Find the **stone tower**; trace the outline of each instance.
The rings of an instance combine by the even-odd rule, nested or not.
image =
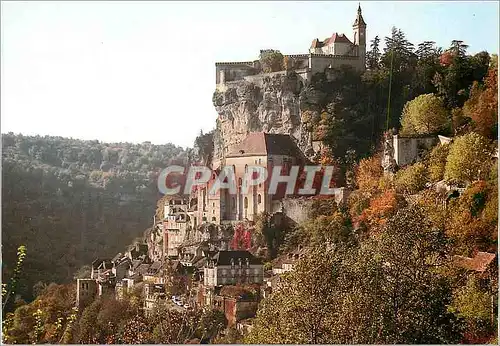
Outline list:
[[[355,21],[353,25],[354,37],[354,43],[358,48],[358,52],[362,65],[363,70],[366,65],[366,24],[363,18],[360,5],[358,5],[357,15]]]

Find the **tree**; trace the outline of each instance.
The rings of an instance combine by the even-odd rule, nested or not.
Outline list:
[[[448,124],[448,114],[441,99],[431,94],[424,94],[426,95],[421,95],[411,101],[407,102],[403,110],[401,121],[402,128],[400,133],[403,135],[420,135],[437,133],[445,130]]]
[[[369,158],[363,159],[360,161],[358,166],[356,170],[356,184],[360,190],[370,193],[374,193],[378,188],[379,180],[382,175],[383,171],[380,158],[378,156],[374,156]]]
[[[466,283],[455,290],[450,310],[457,314],[459,317],[465,319],[467,326],[464,342],[472,344],[478,343],[489,343],[495,333],[495,324],[494,320],[495,316],[492,316],[492,302],[498,301],[492,293],[497,290],[490,290],[482,284],[480,279],[474,276],[468,276]]]
[[[427,171],[425,166],[422,162],[418,162],[414,164],[406,167],[397,172],[395,179],[395,183],[396,189],[399,193],[408,194],[414,194],[424,189],[427,181]]]
[[[315,251],[308,257],[300,261],[295,270],[282,277],[282,281],[279,290],[264,300],[254,321],[254,326],[249,334],[245,336],[245,343],[259,344],[280,343],[285,344],[290,343],[311,344],[326,343],[330,340],[330,329],[332,313],[336,310],[335,301],[337,297],[334,295],[335,285],[338,275],[336,262],[340,258],[332,253],[327,256],[320,251]]]
[[[381,56],[381,54],[379,46],[380,42],[380,38],[376,35],[375,37],[371,42],[370,46],[371,50],[367,53],[367,68],[370,69],[375,69],[379,68],[379,63]]]
[[[498,209],[498,188],[493,184],[489,184],[485,181],[478,181],[471,184],[460,197],[449,202],[448,211],[448,219],[446,223],[446,229],[447,235],[455,241],[455,252],[469,256],[475,251],[494,251],[496,246]],[[492,210],[493,204],[496,205],[496,211]]]
[[[486,78],[484,80],[484,86],[480,86],[480,82],[476,81],[473,84],[471,89],[469,98],[465,103],[463,109],[464,114],[472,119],[475,131],[488,138],[496,138],[498,123],[498,71],[496,65],[493,64],[493,66],[489,68]]]
[[[424,211],[416,205],[400,209],[388,222],[378,240],[372,239],[364,244],[364,250],[378,265],[382,278],[380,284],[372,288],[378,299],[378,304],[372,308],[380,312],[381,324],[375,343],[438,343],[457,342],[460,338],[460,325],[451,313],[447,311],[447,307],[451,300],[451,286],[439,272],[438,268],[445,268],[447,261],[447,254],[450,249],[449,242],[442,231],[435,229],[426,217]],[[373,274],[365,276],[368,282],[373,278]]]
[[[445,180],[451,182],[468,184],[480,178],[482,174],[487,173],[488,166],[485,166],[491,161],[491,151],[487,139],[476,133],[472,132],[463,136],[457,137],[451,145],[445,168]]]
[[[446,162],[449,151],[449,144],[442,144],[434,147],[431,151],[429,155],[428,168],[428,174],[430,182],[435,182],[439,181],[443,179],[445,170]]]
[[[387,190],[379,195],[371,198],[369,202],[369,206],[362,212],[358,220],[369,226],[371,233],[377,233],[396,212],[404,203],[400,196],[397,195],[394,190]]]
[[[423,343],[452,343],[461,340],[460,326],[453,314],[446,310],[451,301],[451,286],[439,270],[445,269],[449,247],[448,242],[443,232],[433,228],[420,207],[401,208],[387,223],[378,236],[369,238],[357,246],[333,246],[329,249],[318,249],[299,261],[295,270],[284,275],[272,295],[264,300],[257,314],[253,328],[244,340],[248,343],[302,343],[366,344]]]
[[[260,56],[259,58],[262,69],[264,73],[276,72],[284,69],[284,61],[283,56],[280,51],[276,50],[269,49],[265,50],[261,50]]]

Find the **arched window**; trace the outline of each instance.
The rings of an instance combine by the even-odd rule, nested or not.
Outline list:
[[[261,194],[258,194],[258,204],[261,204]]]
[[[244,202],[244,208],[247,209],[248,207],[248,199],[249,198],[245,197]]]
[[[249,172],[248,171],[248,164],[246,164],[245,167],[245,173]]]

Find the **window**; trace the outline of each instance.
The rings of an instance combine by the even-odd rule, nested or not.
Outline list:
[[[247,209],[248,207],[248,199],[249,198],[245,197],[244,202],[244,208]]]
[[[202,217],[202,221],[207,221],[207,218],[206,217]]]
[[[212,217],[212,221],[216,221],[216,217]]]
[[[213,202],[213,207],[215,207],[215,202]]]
[[[245,167],[245,173],[249,172],[248,171],[248,164],[246,164]]]
[[[261,159],[259,157],[258,162],[259,166],[261,163]]]
[[[258,194],[257,198],[258,200],[258,204],[261,204],[261,194]]]

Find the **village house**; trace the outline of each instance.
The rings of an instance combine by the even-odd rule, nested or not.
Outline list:
[[[203,271],[203,287],[199,293],[199,297],[203,297],[201,304],[210,306],[213,305],[216,290],[225,285],[250,284],[262,284],[263,280],[263,265],[261,260],[257,258],[247,251],[218,251],[217,253],[207,258],[207,261]]]
[[[279,275],[293,270],[297,262],[304,257],[306,253],[305,249],[300,245],[296,250],[283,255],[276,259],[273,264],[272,271],[273,275]]]

